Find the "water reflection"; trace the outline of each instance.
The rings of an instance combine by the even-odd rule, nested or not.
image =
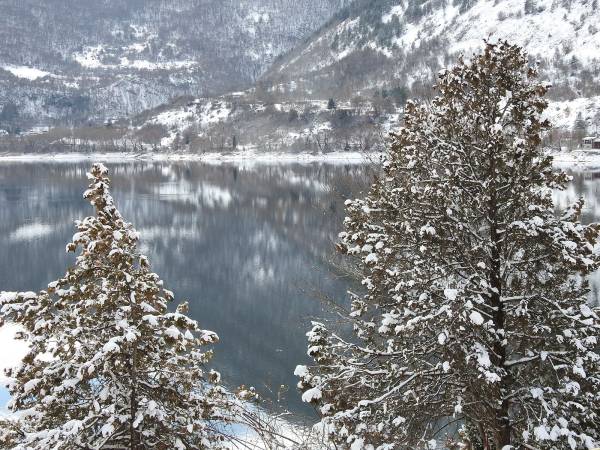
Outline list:
[[[586,223],[596,222],[600,222],[600,170],[570,170],[569,173],[573,178],[567,189],[561,192],[556,192],[554,196],[557,209],[563,210],[574,203],[578,198],[583,197],[585,201],[582,213],[582,221]],[[600,306],[600,272],[597,272],[591,276],[591,283],[590,302],[595,305]]]
[[[191,300],[191,313],[204,327],[216,331],[222,339],[216,350],[215,364],[232,387],[244,383],[276,392],[281,384],[290,386],[285,405],[296,412],[308,413],[295,391],[294,365],[306,361],[304,335],[311,317],[325,314],[321,304],[315,297],[315,291],[342,300],[350,281],[340,276],[329,262],[334,253],[332,243],[341,227],[344,199],[360,193],[372,175],[372,169],[363,166],[289,165],[244,167],[232,165],[213,166],[194,163],[135,162],[109,165],[113,182],[113,192],[120,210],[141,231],[143,251],[150,256],[153,266],[179,298]],[[73,259],[63,251],[74,230],[73,220],[91,214],[91,208],[81,197],[87,183],[85,173],[89,168],[87,163],[38,163],[34,164],[2,163],[0,169],[0,290],[38,290],[62,274]],[[600,172],[573,172],[574,180],[566,191],[555,195],[557,204],[562,209],[582,195],[587,199],[584,221],[600,221]],[[600,276],[594,276],[592,298],[598,304],[600,293]]]
[[[364,186],[371,170],[358,166],[299,165],[245,167],[204,165],[199,163],[165,163],[138,162],[109,165],[117,205],[128,221],[132,221],[141,234],[143,251],[149,255],[155,271],[160,274],[179,299],[189,299],[193,316],[206,328],[216,331],[222,339],[216,349],[215,364],[232,386],[244,383],[276,392],[282,384],[291,387],[285,401],[292,410],[306,412],[295,390],[294,366],[305,360],[306,332],[310,318],[323,315],[322,305],[315,297],[316,291],[342,300],[349,283],[335,271],[329,261],[333,254],[332,242],[339,231],[343,214],[343,200]],[[84,175],[90,164],[0,164],[0,287],[4,290],[38,290],[62,274],[73,260],[63,249],[74,231],[73,220],[91,214],[91,207],[81,197],[88,183]]]

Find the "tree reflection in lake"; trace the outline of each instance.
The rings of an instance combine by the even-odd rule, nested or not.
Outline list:
[[[575,202],[578,198],[583,197],[585,201],[584,209],[582,213],[582,221],[586,223],[596,222],[600,222],[600,170],[571,170],[567,172],[574,178],[565,191],[555,193],[555,202],[557,209],[563,210]],[[591,278],[591,283],[590,302],[595,305],[600,305],[600,272],[596,272]]]
[[[259,165],[255,166],[223,165],[214,166],[191,162],[132,162],[123,164],[110,164],[114,195],[122,213],[141,232],[143,252],[149,254],[154,269],[163,277],[178,299],[191,299],[191,314],[206,328],[217,332],[222,339],[216,348],[215,364],[230,385],[247,384],[276,392],[281,384],[289,387],[285,405],[296,412],[307,412],[295,390],[294,366],[306,360],[306,332],[310,318],[325,314],[316,293],[325,294],[344,302],[350,281],[339,274],[329,261],[335,257],[332,243],[341,229],[344,199],[360,194],[374,173],[370,167],[353,165]],[[63,251],[74,231],[73,220],[92,214],[89,205],[82,198],[89,163],[1,163],[0,169],[0,290],[39,290],[62,273],[73,258]],[[600,172],[576,172],[569,189],[556,195],[557,205],[562,209],[582,195],[587,199],[584,221],[600,221]],[[592,300],[597,303],[600,295],[600,276],[594,276]]]

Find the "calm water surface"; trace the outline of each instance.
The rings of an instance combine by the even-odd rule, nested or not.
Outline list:
[[[154,268],[179,300],[190,299],[191,314],[203,327],[217,332],[222,339],[215,349],[214,364],[229,386],[253,385],[274,398],[282,385],[289,387],[282,403],[292,411],[308,414],[310,410],[301,403],[295,388],[294,366],[307,361],[305,334],[312,318],[327,314],[318,297],[324,295],[343,301],[350,282],[335,270],[333,242],[341,227],[344,199],[360,193],[373,174],[368,166],[342,165],[261,165],[246,167],[235,165],[212,166],[199,163],[129,162],[122,164],[108,164],[113,182],[113,193],[121,213],[141,232],[142,251],[149,255]],[[39,290],[61,275],[74,258],[63,251],[74,232],[73,220],[92,214],[92,207],[81,198],[87,183],[85,175],[90,163],[0,163],[0,290]],[[600,172],[576,172],[569,189],[556,195],[557,205],[563,208],[582,195],[587,199],[584,221],[600,221]],[[594,278],[592,300],[597,303],[600,283]],[[7,396],[4,390],[0,395],[0,403],[5,403]]]
[[[362,165],[263,165],[248,167],[229,165],[210,166],[199,163],[131,162],[122,164],[107,164],[113,183],[113,194],[120,212],[140,231],[142,249],[150,258],[153,268],[180,300],[190,300],[190,313],[204,328],[216,331],[222,340],[215,348],[214,364],[229,386],[251,385],[276,398],[282,384],[288,388],[283,401],[286,407],[296,412],[309,413],[309,409],[302,405],[295,389],[294,367],[307,360],[305,333],[310,325],[310,319],[325,314],[318,296],[325,295],[342,300],[350,282],[337,272],[331,261],[335,256],[333,243],[341,227],[344,199],[358,194],[372,170]],[[90,163],[1,163],[0,168],[0,290],[39,290],[61,275],[74,259],[63,250],[74,232],[73,221],[93,213],[92,207],[81,197],[88,184],[85,174]],[[7,396],[5,390],[0,396],[0,402],[5,403]]]

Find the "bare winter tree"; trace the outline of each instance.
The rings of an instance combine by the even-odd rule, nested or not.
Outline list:
[[[446,438],[444,433],[454,422],[462,427],[459,447],[504,450],[520,448],[550,449],[591,448],[600,444],[600,378],[598,346],[600,323],[598,312],[587,305],[588,275],[600,266],[594,248],[600,228],[596,225],[583,226],[579,221],[583,200],[556,216],[551,190],[564,188],[569,176],[552,170],[552,160],[541,150],[541,135],[550,125],[539,117],[546,106],[546,86],[538,82],[536,68],[528,67],[526,54],[518,47],[502,42],[486,44],[484,52],[441,73],[437,87],[438,95],[429,105],[407,104],[404,129],[393,135],[384,172],[364,199],[349,201],[339,248],[357,261],[363,269],[365,296],[353,296],[350,316],[355,336],[346,337],[320,322],[308,333],[309,351],[317,365],[297,368],[304,400],[317,406],[335,444],[350,449],[433,448]]]

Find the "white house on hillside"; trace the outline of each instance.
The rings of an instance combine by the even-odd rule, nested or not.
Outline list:
[[[582,141],[582,148],[585,150],[589,150],[596,149],[600,150],[600,137],[592,136],[587,136],[589,137],[584,137]]]

